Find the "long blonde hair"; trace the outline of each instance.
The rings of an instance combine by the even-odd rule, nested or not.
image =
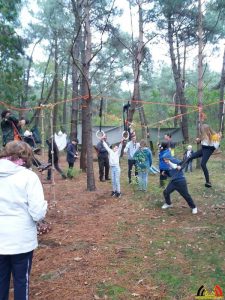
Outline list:
[[[200,127],[200,139],[202,140],[206,140],[210,142],[212,141],[213,134],[214,135],[217,133],[207,124],[202,124]]]

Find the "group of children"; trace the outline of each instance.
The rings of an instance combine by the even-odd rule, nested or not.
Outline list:
[[[183,171],[192,171],[192,159],[201,158],[201,166],[206,180],[205,187],[210,188],[212,185],[209,179],[209,173],[206,165],[210,157],[220,144],[221,134],[214,131],[206,124],[202,124],[200,128],[200,137],[196,139],[197,143],[201,143],[201,149],[195,152],[192,149],[191,145],[187,146],[182,162],[174,157],[170,147],[171,145],[168,141],[162,142],[159,146],[159,162],[160,182],[160,186],[164,187],[167,179],[169,176],[170,180],[163,192],[165,202],[162,207],[162,209],[166,209],[172,207],[172,204],[170,196],[175,190],[185,199],[193,214],[197,214],[198,211],[196,205],[188,191],[187,184]],[[148,179],[148,175],[152,166],[152,154],[150,149],[148,148],[145,140],[141,140],[138,148],[134,151],[132,159],[135,163],[136,171],[135,176],[137,174],[139,190],[142,191],[147,191]],[[112,192],[112,196],[121,196],[120,183],[120,166],[119,161],[124,141],[123,138],[119,146],[115,146],[111,149],[104,140],[104,134],[101,139],[105,148],[109,154],[109,163],[111,168],[112,184],[113,191]],[[130,168],[128,171],[129,183],[131,183],[129,175],[130,175]]]
[[[190,144],[184,154],[183,161],[177,160],[174,156],[174,151],[175,145],[172,141],[170,134],[165,135],[164,141],[159,146],[159,160],[160,186],[165,187],[166,180],[170,176],[170,180],[163,193],[164,194],[165,202],[162,208],[165,209],[172,206],[170,196],[173,191],[178,191],[187,202],[193,214],[197,214],[197,208],[188,192],[186,180],[184,176],[183,169],[186,171],[192,171],[192,159],[201,158],[201,167],[203,171],[205,179],[205,187],[209,188],[213,185],[210,181],[209,174],[207,167],[207,163],[210,157],[220,144],[221,134],[216,132],[206,124],[200,125],[200,136],[196,139],[197,143],[201,144],[201,148],[194,153]],[[137,178],[139,190],[146,192],[148,184],[148,174],[154,170],[152,166],[152,155],[151,151],[147,145],[145,140],[142,140],[137,144],[135,132],[133,132],[130,140],[127,144],[124,150],[128,157],[128,179],[131,184],[131,174],[133,166],[135,167],[135,178]],[[68,167],[68,171],[65,175],[59,166],[59,152],[55,141],[52,137],[46,141],[48,145],[48,164],[42,164],[33,155],[32,159],[33,163],[41,170],[48,169],[47,179],[51,180],[52,171],[51,166],[54,166],[57,171],[61,174],[62,178],[73,178],[73,169],[75,161],[78,156],[77,147],[78,141],[74,138],[68,143],[66,148]],[[4,110],[1,115],[2,116],[1,127],[3,135],[3,147],[11,140],[20,139],[24,139],[28,144],[32,143],[33,153],[35,153],[35,142],[31,132],[27,130],[22,130],[26,124],[26,120],[19,120],[11,114],[10,110]],[[106,137],[104,134],[100,139],[101,140],[99,152],[104,151],[109,154],[109,165],[106,170],[111,169],[112,191],[112,196],[121,197],[120,178],[120,157],[125,141],[124,137],[118,146],[114,146],[111,150],[106,141]],[[103,181],[103,171],[100,167],[100,180]],[[108,180],[108,172],[105,172],[105,179]],[[105,164],[104,159],[102,161],[102,168]]]

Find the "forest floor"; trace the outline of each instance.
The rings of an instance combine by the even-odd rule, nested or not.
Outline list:
[[[185,201],[176,192],[172,196],[174,207],[165,211],[160,208],[163,203],[162,191],[159,187],[159,175],[153,175],[149,176],[149,192],[145,193],[137,191],[135,184],[127,185],[127,159],[122,157],[122,174],[121,172],[122,198],[111,198],[111,182],[98,182],[98,164],[94,161],[96,184],[96,191],[89,193],[86,189],[86,174],[77,172],[76,177],[71,180],[62,180],[59,175],[55,173],[55,186],[44,184],[45,196],[49,203],[49,209],[46,220],[51,223],[52,228],[50,232],[39,237],[39,248],[35,251],[34,255],[30,288],[31,300],[74,300],[111,299],[115,300],[150,299],[179,299],[186,300],[193,299],[201,285],[210,293],[217,284],[225,291],[225,256],[224,252],[225,240],[225,232],[224,227],[225,209],[224,159],[221,154],[212,156],[208,164],[213,184],[213,188],[208,189],[204,187],[203,171],[194,169],[193,173],[187,173],[188,187],[198,207],[199,213],[193,216]],[[62,156],[62,165],[66,168],[65,156]],[[155,166],[158,163],[154,157]],[[42,179],[44,181],[45,173]]]

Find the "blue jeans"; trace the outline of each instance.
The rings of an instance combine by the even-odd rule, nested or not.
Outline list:
[[[135,169],[135,176],[139,175],[138,174],[137,166],[136,165],[136,161],[132,159],[128,159],[128,178],[130,184],[131,182],[131,178],[133,165]]]
[[[111,173],[112,187],[114,192],[116,192],[120,193],[120,173],[121,171],[119,166],[111,166]]]
[[[147,190],[148,178],[148,172],[140,172],[139,170],[138,175],[138,177],[139,189],[143,191],[146,191]]]
[[[187,163],[185,167],[185,172],[189,172],[187,171],[192,172],[192,161],[191,161]]]
[[[12,273],[14,285],[14,300],[29,300],[29,277],[32,263],[33,251],[21,254],[9,255],[0,255],[0,300],[8,300],[9,297],[10,279]]]

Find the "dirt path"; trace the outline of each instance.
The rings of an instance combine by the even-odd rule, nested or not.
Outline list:
[[[85,191],[86,181],[86,175],[82,174],[76,179],[63,181],[56,175],[56,184],[55,189],[57,202],[55,207],[51,207],[46,220],[52,223],[52,231],[49,233],[40,237],[40,247],[35,253],[33,265],[31,284],[31,291],[32,299],[45,300],[69,300],[73,299],[82,300],[99,299],[95,292],[98,284],[107,280],[107,269],[120,253],[125,245],[115,245],[111,247],[106,246],[112,241],[118,222],[129,220],[135,212],[135,208],[132,208],[132,204],[127,201],[125,196],[119,199],[110,197],[111,183],[107,182],[101,183],[97,182],[97,191],[93,192],[89,192]],[[51,199],[53,196],[50,185],[44,185],[45,193],[51,205]]]

